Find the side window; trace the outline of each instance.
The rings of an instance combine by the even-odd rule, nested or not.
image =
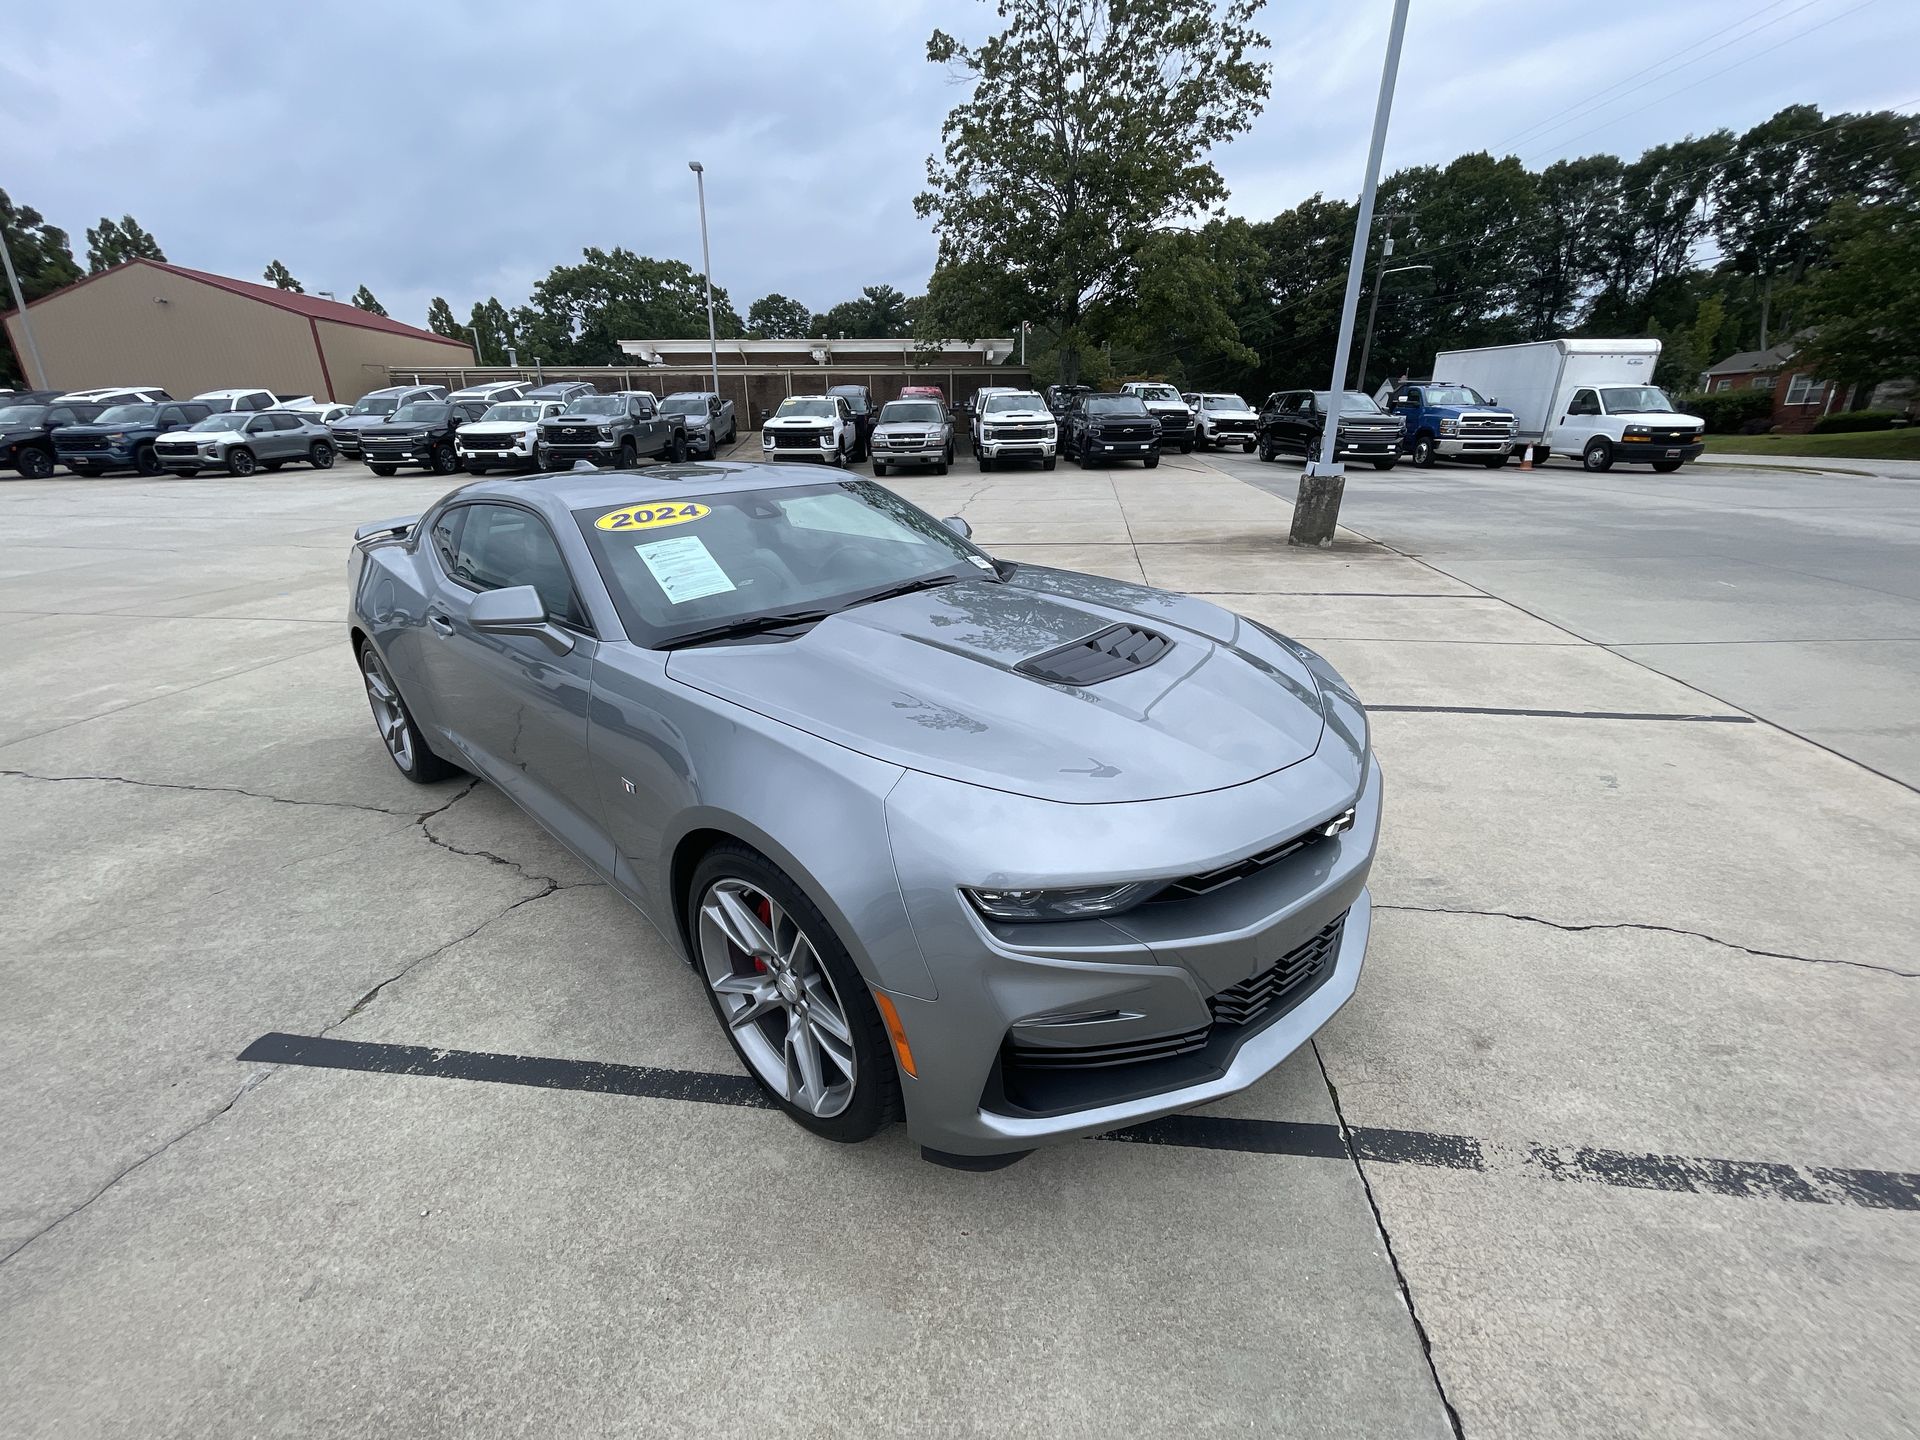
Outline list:
[[[538,592],[549,617],[584,629],[586,620],[577,600],[562,556],[547,526],[534,514],[512,506],[478,503],[465,507],[450,575],[480,591],[531,584]]]
[[[1423,404],[1423,392],[1417,388],[1410,387],[1403,392],[1399,399],[1408,404],[1418,407]]]
[[[251,433],[264,433],[274,428],[272,416],[256,415],[247,422],[246,429]]]
[[[436,520],[431,531],[432,544],[440,563],[450,576],[455,574],[458,561],[458,534],[466,513],[466,507],[450,507]]]
[[[290,414],[281,413],[273,416],[276,428],[282,431],[298,431],[301,427],[301,422],[299,418]]]
[[[76,414],[71,408],[59,407],[49,410],[47,418],[48,426],[72,424],[76,422]]]
[[[1599,415],[1601,411],[1596,392],[1590,389],[1578,390],[1569,406],[1568,413],[1572,415]]]
[[[186,423],[186,418],[183,412],[177,407],[163,407],[158,416],[158,423],[162,426],[172,426]]]

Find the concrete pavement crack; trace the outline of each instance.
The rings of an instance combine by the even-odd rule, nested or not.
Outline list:
[[[1415,1331],[1432,1382],[1456,1440],[1464,1440],[1464,1427],[1460,1416],[1450,1399],[1437,1369],[1431,1338],[1417,1310],[1411,1288],[1403,1269],[1343,1111],[1336,1087],[1331,1080],[1323,1055],[1316,1039],[1309,1042],[1334,1111],[1343,1146],[1354,1167],[1403,1302]]]
[[[1907,971],[1876,963],[1808,956],[1753,948],[1690,929],[1645,922],[1599,922],[1582,924],[1556,921],[1521,912],[1375,902],[1375,910],[1395,910],[1417,913],[1444,914],[1498,918],[1539,925],[1569,933],[1610,930],[1636,930],[1694,938],[1760,958],[1774,958],[1812,965],[1862,969],[1908,979],[1920,979],[1920,972]]]
[[[49,775],[11,768],[0,768],[0,777],[11,777],[50,783],[87,782],[196,793],[232,794],[283,805],[354,810],[373,814],[402,817],[407,813],[376,806],[342,801],[297,799],[249,790],[242,787],[142,780],[124,776],[108,774]]]

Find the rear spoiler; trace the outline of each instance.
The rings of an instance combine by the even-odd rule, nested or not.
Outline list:
[[[399,538],[405,536],[418,522],[420,515],[414,515],[384,520],[363,525],[356,530],[354,537],[357,542],[379,539]]]

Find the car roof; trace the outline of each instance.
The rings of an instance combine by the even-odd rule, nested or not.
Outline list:
[[[238,387],[234,388],[218,389],[201,392],[190,398],[199,400],[265,393],[272,393],[266,391],[261,387]]]

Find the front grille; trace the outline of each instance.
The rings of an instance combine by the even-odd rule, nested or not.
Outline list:
[[[598,427],[590,425],[562,425],[543,430],[542,436],[549,444],[599,444]]]
[[[785,429],[770,432],[776,449],[798,449],[817,450],[826,432],[817,430]]]
[[[102,451],[108,448],[107,442],[103,436],[91,435],[69,436],[63,435],[56,438],[56,449],[62,452]]]
[[[1256,426],[1253,420],[1214,420],[1209,423],[1213,434],[1240,434],[1250,436],[1255,433]]]
[[[1178,432],[1186,430],[1192,423],[1192,417],[1190,413],[1166,413],[1157,416],[1163,432]]]
[[[1054,1048],[1018,1044],[1009,1039],[1005,1051],[1007,1060],[1026,1069],[1051,1070],[1088,1070],[1169,1058],[1197,1051],[1205,1046],[1211,1034],[1211,1026],[1203,1026],[1180,1035],[1152,1037],[1109,1045]]]
[[[1103,426],[1096,436],[1097,439],[1108,441],[1139,441],[1153,438],[1158,432],[1153,424],[1145,422],[1133,422],[1131,423],[1109,423]]]
[[[877,436],[873,438],[873,448],[880,451],[917,451],[937,443],[937,437],[934,433],[918,434],[900,434]],[[779,444],[776,437],[776,449]]]
[[[1049,438],[1050,427],[1040,424],[1013,424],[993,426],[983,437],[992,442],[1030,440],[1040,441]]]
[[[158,440],[154,447],[157,454],[164,456],[176,456],[183,457],[196,455],[199,451],[196,442],[182,441]]]
[[[1671,444],[1691,443],[1697,437],[1692,429],[1659,428],[1651,431],[1652,443]]]
[[[1154,904],[1193,898],[1207,894],[1264,870],[1325,838],[1324,828],[1316,827],[1257,854],[1215,869],[1190,875],[1174,882],[1158,893],[1147,903]]]
[[[517,437],[510,435],[462,435],[459,440],[469,450],[507,451],[512,449]]]
[[[1512,421],[1482,417],[1468,417],[1461,420],[1459,424],[1459,432],[1463,437],[1504,439],[1510,437],[1514,427]]]
[[[1303,944],[1296,947],[1265,971],[1217,993],[1208,1001],[1217,1024],[1247,1025],[1267,1015],[1275,1006],[1299,993],[1329,968],[1336,953],[1346,917],[1344,913]]]
[[[1142,669],[1160,659],[1173,643],[1158,633],[1127,624],[1116,624],[1085,638],[1029,658],[1014,667],[1018,672],[1035,678],[1069,686],[1088,686]]]

